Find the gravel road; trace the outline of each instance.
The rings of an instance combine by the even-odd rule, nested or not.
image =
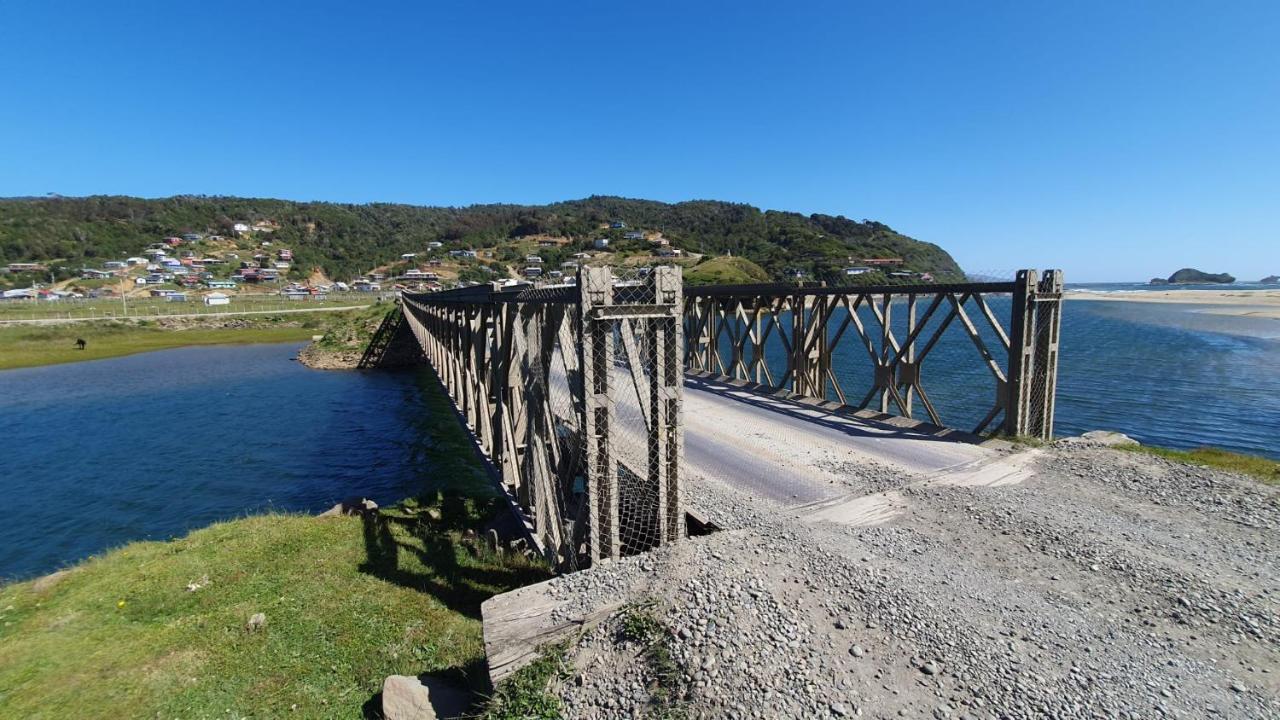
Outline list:
[[[559,690],[570,718],[646,717],[674,709],[689,717],[1052,718],[1280,718],[1280,577],[1277,566],[1280,490],[1252,480],[1083,442],[992,455],[983,467],[905,468],[892,462],[826,458],[818,474],[838,476],[846,501],[892,508],[882,513],[831,512],[831,501],[806,506],[735,480],[731,472],[688,476],[689,504],[722,526],[724,531],[552,581],[554,592],[584,608],[628,595],[637,603],[651,602],[663,629],[651,641],[623,640],[618,617],[583,636],[570,651],[576,672]],[[653,658],[670,656],[668,673]]]

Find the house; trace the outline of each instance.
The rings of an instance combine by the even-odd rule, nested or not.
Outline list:
[[[416,281],[437,280],[439,277],[437,273],[429,271],[425,271],[420,269],[412,269],[405,272],[400,279],[410,281]]]
[[[664,246],[669,245],[669,242],[666,238],[660,237],[649,239],[650,243],[655,245]]]
[[[147,258],[142,257],[138,257],[134,256],[126,259],[125,263],[130,267],[145,266],[148,262]]]
[[[558,270],[552,270],[546,273],[547,278],[559,278],[563,277],[563,272]]]
[[[182,239],[178,237],[168,237],[163,240],[165,244],[171,247],[175,247],[181,244]]]
[[[427,243],[427,249],[438,249],[442,247],[443,243],[436,241],[432,241]]]
[[[148,278],[144,276],[141,276],[134,278],[135,286],[145,286],[148,282]]]
[[[149,248],[142,253],[143,255],[157,260],[166,256],[167,254],[165,250],[158,248]]]
[[[239,222],[233,224],[233,232],[238,235],[242,235],[246,234],[250,232],[250,227],[247,223]]]
[[[350,290],[350,286],[348,284],[341,282],[335,282],[333,285],[333,289],[340,292],[346,292]]]
[[[677,251],[668,247],[658,247],[655,251],[654,249],[654,254],[659,257],[671,257],[675,256]]]
[[[608,238],[598,238],[593,243],[593,247],[597,249],[607,249],[609,246],[609,242],[610,242]]]
[[[278,224],[273,221],[268,220],[254,223],[249,228],[254,232],[272,232],[278,228]]]
[[[411,260],[417,257],[417,253],[404,253],[399,257],[403,260]]]
[[[199,242],[203,236],[197,233],[186,233],[181,236],[182,240],[188,243],[192,243]]]
[[[432,259],[427,261],[427,265],[430,267],[442,267],[442,261],[438,259]]]
[[[113,273],[107,270],[89,269],[82,269],[81,274],[81,278],[86,279],[108,279],[113,277]]]
[[[115,270],[127,268],[127,264],[123,261],[116,261],[107,261],[103,263],[103,268],[110,270]]]
[[[375,282],[381,282],[386,280],[386,274],[381,272],[373,272],[368,274],[368,280]]]
[[[357,281],[351,285],[353,289],[358,292],[377,292],[381,290],[381,287],[379,283],[364,281]]]
[[[277,252],[277,256],[279,260],[287,261],[291,261],[293,259],[293,255],[291,249],[279,249]]]
[[[873,268],[862,266],[855,266],[851,267],[844,268],[844,274],[847,276],[854,276],[861,275],[873,272]]]
[[[588,259],[592,257],[591,253],[585,252],[577,252],[570,256],[576,259],[583,260]]]
[[[538,266],[528,266],[522,269],[522,273],[527,277],[538,277],[542,275],[543,269]]]
[[[291,263],[284,261],[277,261],[273,263],[274,268],[278,270],[287,270],[291,268]]]
[[[307,288],[296,287],[283,289],[280,294],[289,300],[302,300],[309,299],[311,295],[310,291]]]
[[[543,261],[541,257],[536,255],[530,255],[525,258],[526,264],[541,264]]]
[[[449,251],[450,256],[464,258],[474,258],[477,256],[474,250],[466,249],[468,250],[453,250]]]
[[[16,289],[0,291],[0,300],[27,300],[36,298],[36,291],[32,288]]]
[[[169,291],[165,298],[166,302],[186,302],[188,298],[186,294],[181,292]]]
[[[618,220],[613,220],[609,225],[609,229],[625,229],[626,225],[624,221]]]
[[[643,240],[645,237],[644,232],[640,231],[630,231],[624,234],[624,239],[629,240]]]
[[[27,272],[43,272],[47,269],[45,265],[37,263],[10,263],[7,267],[8,271],[12,273]]]
[[[560,267],[564,270],[576,270],[579,266],[579,262],[570,260],[572,261],[566,261],[561,263]]]
[[[861,263],[868,266],[891,266],[900,265],[904,262],[902,258],[866,258],[861,259]]]
[[[227,294],[216,292],[205,295],[203,299],[204,304],[209,306],[220,305],[226,305],[230,304],[230,298]]]

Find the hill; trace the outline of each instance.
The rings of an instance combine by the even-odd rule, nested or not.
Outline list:
[[[317,267],[332,279],[346,279],[395,262],[406,253],[425,254],[428,242],[442,243],[433,253],[444,255],[451,249],[493,249],[482,274],[469,267],[458,267],[459,279],[481,279],[486,274],[510,275],[507,263],[519,263],[531,243],[520,243],[529,238],[556,238],[539,252],[549,264],[590,248],[595,240],[609,238],[609,252],[623,256],[648,255],[658,261],[658,249],[713,256],[729,254],[752,261],[775,280],[799,276],[824,280],[840,280],[845,267],[870,258],[900,258],[897,271],[929,273],[938,281],[960,279],[963,271],[941,247],[907,237],[879,222],[824,215],[761,210],[749,205],[717,201],[663,202],[599,196],[539,206],[478,205],[462,208],[380,204],[361,205],[227,197],[186,196],[152,199],[112,196],[0,199],[0,264],[20,262],[46,263],[69,274],[103,261],[136,255],[142,248],[165,237],[187,233],[256,240],[267,239],[294,252],[289,278],[304,279]],[[261,230],[237,233],[236,228],[260,223]]]
[[[723,256],[708,259],[685,272],[684,277],[687,283],[695,285],[720,284],[745,284],[766,282],[770,280],[768,273],[755,263],[742,257]]]

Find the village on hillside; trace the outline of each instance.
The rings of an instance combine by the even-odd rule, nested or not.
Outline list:
[[[691,269],[705,256],[676,247],[661,232],[629,228],[623,219],[601,224],[595,237],[583,239],[537,235],[514,238],[488,247],[459,246],[431,240],[419,251],[405,253],[352,279],[332,280],[320,268],[296,268],[294,250],[274,243],[271,234],[280,227],[273,220],[234,223],[232,236],[187,231],[160,238],[139,248],[136,255],[106,260],[97,266],[80,268],[72,277],[56,281],[52,272],[55,262],[16,262],[0,268],[8,276],[8,289],[0,289],[0,301],[53,301],[84,299],[128,299],[143,298],[177,303],[195,301],[211,306],[230,305],[236,298],[274,296],[288,300],[322,300],[339,293],[366,293],[431,292],[486,283],[502,286],[572,284],[581,265],[607,263],[644,272],[655,264],[675,264]],[[902,270],[902,258],[849,258],[843,273],[847,278],[876,273],[895,279],[932,282],[930,274]],[[798,270],[791,279],[801,282],[812,279]]]

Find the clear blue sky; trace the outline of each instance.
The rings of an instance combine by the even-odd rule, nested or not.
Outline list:
[[[125,194],[153,197],[187,193],[457,205],[485,202],[539,203],[603,193],[672,201],[703,198],[743,201],[762,207],[875,219],[948,249],[970,270],[1001,271],[1020,266],[1063,267],[1075,281],[1143,279],[1189,265],[1251,279],[1280,271],[1280,2],[918,2],[914,3],[596,2],[72,2],[17,0],[0,5],[0,195]]]

